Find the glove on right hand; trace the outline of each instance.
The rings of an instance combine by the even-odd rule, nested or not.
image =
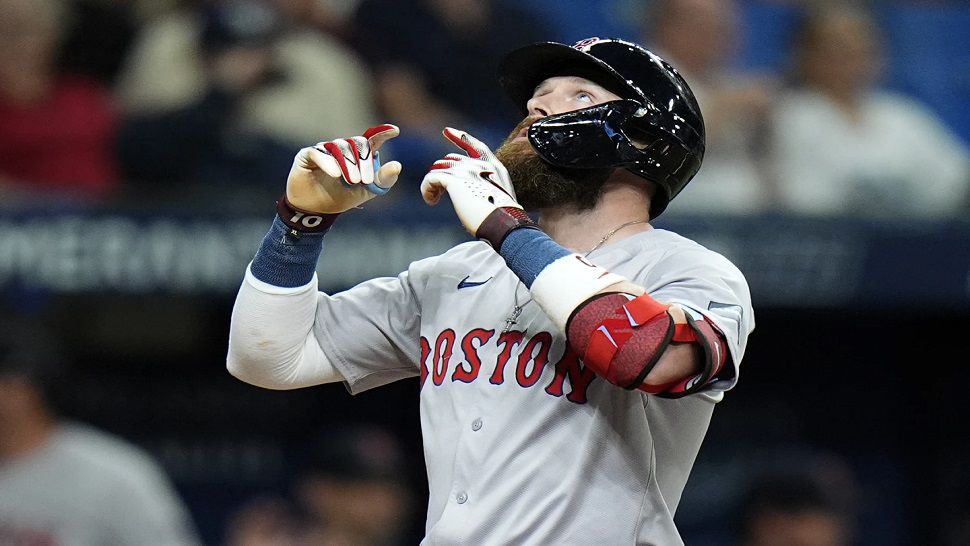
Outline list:
[[[471,235],[487,240],[497,251],[509,231],[518,227],[535,225],[515,199],[515,193],[506,169],[485,144],[463,131],[446,128],[442,134],[469,155],[449,154],[434,164],[424,178],[421,185],[422,196],[427,204],[435,206],[446,191],[464,227]]]
[[[388,191],[396,182],[403,167],[395,160],[381,165],[378,152],[383,143],[400,134],[399,128],[388,123],[367,129],[361,136],[318,143],[314,146],[301,149],[296,155],[287,180],[286,199],[294,208],[311,213],[334,214],[344,212]]]

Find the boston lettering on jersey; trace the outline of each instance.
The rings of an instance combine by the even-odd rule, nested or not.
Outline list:
[[[447,329],[439,333],[432,344],[427,337],[421,336],[421,367],[420,380],[422,389],[430,376],[432,386],[441,386],[445,381],[467,383],[478,381],[488,381],[493,385],[501,385],[514,382],[523,388],[535,388],[540,380],[553,348],[553,336],[549,332],[541,331],[527,338],[525,332],[513,330],[496,335],[496,330],[476,328],[463,335],[459,342],[455,330]],[[596,376],[593,371],[585,367],[567,345],[562,355],[554,365],[555,373],[551,380],[540,385],[548,395],[563,397],[567,378],[570,386],[570,391],[564,395],[566,399],[577,404],[585,404],[587,400],[587,389]],[[496,354],[494,358],[483,361],[482,355]]]

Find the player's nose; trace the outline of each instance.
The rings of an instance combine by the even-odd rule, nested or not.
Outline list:
[[[548,94],[534,97],[527,101],[528,116],[531,118],[540,118],[548,116],[551,112],[550,107],[548,104]]]

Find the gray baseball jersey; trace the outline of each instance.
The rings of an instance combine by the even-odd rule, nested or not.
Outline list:
[[[643,286],[654,298],[707,316],[725,334],[735,368],[728,378],[714,382],[706,392],[673,401],[615,387],[585,368],[535,302],[529,302],[511,330],[502,332],[512,309],[531,296],[497,254],[484,242],[463,243],[444,254],[416,262],[396,278],[372,279],[340,294],[319,296],[312,335],[354,393],[411,376],[421,376],[420,410],[430,495],[424,544],[644,544],[668,546],[683,543],[672,519],[717,401],[737,380],[737,369],[754,322],[748,287],[741,272],[722,256],[670,231],[651,229],[608,245],[591,254],[588,259]]]

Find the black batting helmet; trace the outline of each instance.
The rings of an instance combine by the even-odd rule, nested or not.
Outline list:
[[[529,140],[542,158],[553,165],[575,168],[622,167],[657,184],[658,188],[651,205],[651,218],[656,218],[693,177],[700,167],[705,149],[705,132],[703,119],[697,101],[687,83],[676,70],[660,57],[636,44],[618,39],[588,38],[572,46],[553,42],[538,43],[513,50],[500,64],[500,83],[515,103],[527,113],[526,104],[541,81],[554,76],[579,76],[595,81],[624,99],[613,101],[576,111],[546,117],[532,124],[529,131]]]

